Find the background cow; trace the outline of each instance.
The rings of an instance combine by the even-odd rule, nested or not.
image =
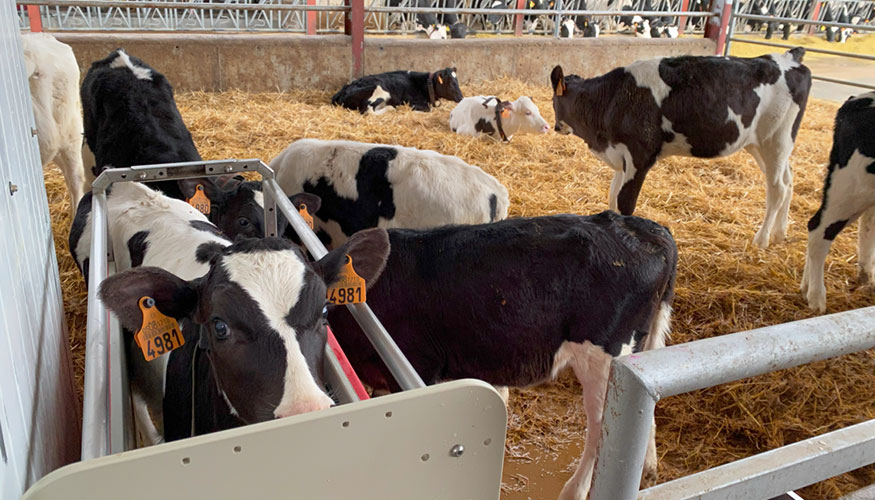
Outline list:
[[[381,114],[392,108],[402,105],[410,105],[414,110],[427,112],[442,99],[458,102],[463,98],[459,85],[455,67],[431,73],[406,71],[397,71],[365,76],[345,85],[331,98],[332,105],[357,110],[362,114]]]
[[[538,109],[530,97],[522,96],[513,102],[503,101],[494,96],[476,96],[464,98],[451,112],[449,120],[450,127],[454,132],[464,135],[478,136],[482,134],[498,140],[509,141],[513,135],[523,133],[547,133],[550,129],[549,125],[541,116]]]
[[[592,152],[615,170],[609,197],[610,208],[625,214],[633,213],[645,177],[659,158],[675,155],[708,158],[729,155],[741,149],[747,150],[755,158],[766,178],[766,212],[763,224],[754,238],[754,244],[763,248],[785,238],[793,183],[789,159],[805,108],[811,84],[810,70],[801,63],[805,49],[796,48],[784,53],[751,58],[689,56],[639,61],[595,78],[583,79],[575,75],[564,76],[561,66],[556,66],[551,75],[556,132],[576,135],[584,139]]]
[[[336,247],[357,231],[371,227],[427,228],[450,224],[472,224],[490,222],[506,218],[509,203],[507,190],[495,178],[455,157],[412,148],[346,141],[303,139],[293,143],[270,162],[270,166],[276,173],[276,179],[285,192],[307,192],[319,196],[322,202],[314,221],[317,232],[329,247]]]
[[[826,293],[823,280],[823,267],[832,242],[845,226],[860,217],[858,252],[860,282],[875,284],[875,134],[875,92],[869,92],[847,100],[838,111],[835,122],[834,137],[820,207],[808,223],[809,234],[807,252],[801,287],[811,308],[822,313],[826,308]]]
[[[165,77],[138,58],[130,56],[121,48],[101,60],[94,62],[84,78],[81,88],[85,139],[95,161],[93,169],[95,176],[107,166],[120,167],[202,160],[176,106],[171,85]],[[263,235],[263,210],[259,185],[226,179],[198,178],[179,181],[161,181],[150,184],[172,198],[185,199],[192,197],[198,184],[203,186],[205,195],[211,200],[210,218],[229,237]],[[237,213],[242,213],[247,224],[241,226]]]
[[[43,167],[54,161],[63,173],[70,198],[71,211],[75,212],[76,207],[85,192],[89,190],[93,175],[84,168],[81,154],[83,126],[78,91],[80,72],[71,47],[58,41],[49,34],[33,33],[21,36],[26,71],[31,95],[41,161]]]
[[[676,246],[668,230],[651,221],[607,212],[592,216],[563,215],[509,220],[474,226],[449,226],[428,230],[389,229],[391,251],[384,271],[368,294],[368,303],[426,383],[473,377],[501,387],[534,385],[555,377],[564,367],[571,367],[581,384],[587,425],[585,446],[579,468],[565,486],[559,499],[585,499],[588,491],[598,445],[610,360],[614,356],[663,346],[669,325],[677,258]],[[328,320],[362,380],[378,388],[392,387],[391,377],[351,316],[343,307],[329,307]],[[649,479],[655,475],[657,458],[654,437],[650,435],[645,471]]]

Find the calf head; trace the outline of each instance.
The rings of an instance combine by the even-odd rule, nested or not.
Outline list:
[[[211,265],[209,272],[201,278],[185,281],[162,269],[150,267],[135,268],[107,278],[101,285],[100,297],[118,317],[125,328],[137,331],[142,320],[138,302],[142,296],[152,296],[159,311],[182,321],[186,338],[197,343],[209,356],[215,381],[198,381],[202,383],[216,383],[239,418],[248,424],[329,407],[333,401],[323,392],[322,369],[327,330],[321,314],[326,302],[326,286],[337,280],[348,255],[352,258],[354,268],[370,287],[382,272],[389,250],[388,234],[383,229],[371,229],[354,234],[346,244],[313,263],[308,263],[301,249],[289,241],[278,238],[244,239],[226,247],[213,243],[203,244],[198,250],[198,259]]]
[[[574,99],[569,96],[568,82],[572,79],[579,79],[579,77],[572,75],[565,77],[561,66],[557,65],[552,71],[551,76],[551,84],[553,91],[553,96],[552,100],[555,117],[555,131],[562,134],[570,134],[574,132],[572,124],[575,112],[574,105]]]
[[[446,99],[459,103],[463,98],[459,85],[455,67],[449,67],[434,73],[433,78],[433,82],[436,99]]]
[[[542,118],[537,107],[533,102],[531,98],[526,96],[522,96],[511,103],[503,103],[510,116],[504,119],[504,127],[507,132],[511,134],[524,133],[545,133],[549,132],[550,128],[547,122]]]

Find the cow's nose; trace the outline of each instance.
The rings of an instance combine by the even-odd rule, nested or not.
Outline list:
[[[561,131],[561,127],[560,127],[559,123],[556,123],[555,128],[554,126],[554,131],[559,132]]]
[[[541,132],[544,133],[548,133],[550,128],[549,129],[549,125],[546,124],[542,127]]]

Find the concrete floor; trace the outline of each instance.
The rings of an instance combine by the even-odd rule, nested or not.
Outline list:
[[[820,57],[809,57],[804,62],[811,70],[813,75],[816,75],[860,82],[875,86],[875,62],[871,62],[841,57],[826,56]],[[844,102],[848,97],[870,91],[868,89],[814,80],[811,97],[839,102]]]

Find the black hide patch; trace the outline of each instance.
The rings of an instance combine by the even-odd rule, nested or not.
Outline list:
[[[493,135],[496,130],[493,125],[492,121],[485,118],[480,118],[475,124],[475,131],[485,134],[489,135]]]
[[[86,287],[88,283],[87,274],[88,269],[86,264],[79,262],[82,256],[78,256],[76,252],[76,248],[86,228],[90,231],[90,225],[89,216],[91,212],[92,204],[92,191],[87,191],[79,203],[71,225],[70,232],[68,239],[68,248],[71,255],[85,278]],[[86,255],[85,260],[89,260]]]
[[[800,108],[794,121],[791,133],[794,142],[798,132],[806,107],[811,85],[811,74],[809,69],[803,65],[787,70],[784,75],[793,100]]]
[[[842,231],[849,221],[847,220],[841,220],[836,222],[829,225],[824,231],[824,239],[831,241]]]
[[[136,233],[128,240],[127,245],[131,262],[131,267],[137,267],[141,266],[145,256],[145,254],[148,249],[148,243],[147,238],[149,234],[149,231],[140,231]]]
[[[494,222],[497,217],[497,196],[494,194],[489,195],[490,217],[490,222]]]
[[[406,104],[419,111],[430,111],[428,73],[424,72],[402,71],[389,72],[366,76],[344,85],[332,98],[331,103],[336,106],[341,106],[348,109],[357,110],[363,114],[367,111],[369,101],[378,85],[391,95],[385,104],[389,106],[398,106]],[[461,100],[461,93],[456,79],[451,77],[452,70],[449,68],[439,71],[445,83],[439,84],[437,80],[437,72],[434,78],[434,90],[436,99],[449,99],[457,102]]]
[[[208,222],[203,221],[199,220],[190,220],[189,223],[191,227],[197,230],[206,232],[220,237],[225,238],[225,235],[214,225]]]
[[[527,386],[548,378],[555,354],[564,341],[579,342],[589,341],[617,355],[621,345],[647,331],[660,303],[671,301],[677,256],[675,244],[668,230],[650,221],[608,212],[588,217],[568,215],[513,219],[478,225],[447,226],[430,230],[388,230],[392,249],[385,270],[368,294],[369,304],[426,383],[472,376],[497,385]],[[367,383],[378,385],[390,379],[375,352],[345,307],[330,308],[328,320],[354,366]]]
[[[392,186],[387,177],[389,163],[396,158],[398,152],[395,148],[378,147],[369,150],[361,157],[356,175],[357,199],[353,201],[338,194],[329,179],[322,177],[315,185],[307,181],[303,187],[303,191],[319,196],[323,203],[316,214],[318,218],[324,221],[337,221],[345,235],[349,236],[360,230],[377,226],[380,218],[390,219],[394,217],[396,209],[394,203]]]

